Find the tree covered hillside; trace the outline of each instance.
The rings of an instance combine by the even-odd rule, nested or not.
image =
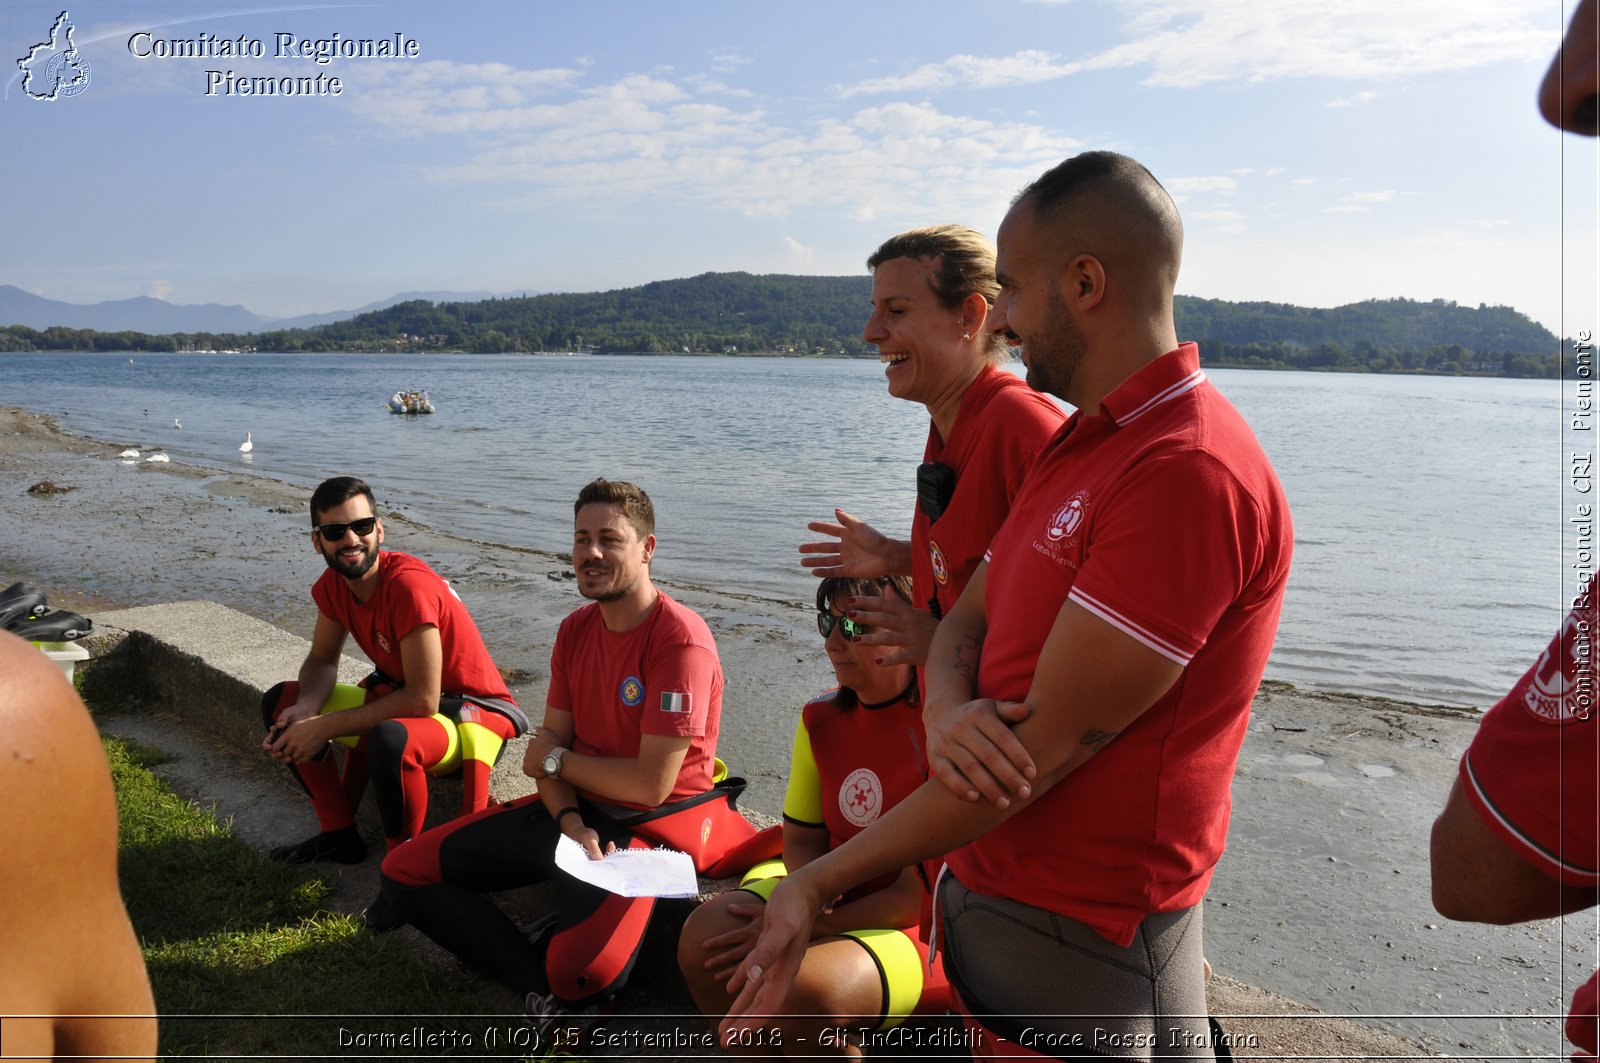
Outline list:
[[[421,337],[429,344],[478,351],[573,351],[664,353],[786,350],[797,353],[865,354],[868,350],[858,336],[870,308],[870,277],[811,277],[710,272],[701,276],[597,293],[553,294],[470,303],[405,303],[316,330],[323,339],[338,345],[366,341],[377,345],[398,336]]]
[[[604,292],[556,294],[465,302],[410,301],[325,326],[247,334],[178,334],[161,336],[67,328],[0,327],[0,350],[172,350],[351,351],[528,353],[554,350],[608,353],[781,353],[871,356],[875,352],[859,336],[870,309],[870,276],[822,277],[710,273]],[[1176,310],[1179,337],[1200,341],[1203,361],[1210,365],[1385,372],[1468,373],[1548,377],[1558,375],[1560,343],[1550,332],[1509,307],[1464,307],[1448,301],[1374,300],[1326,310],[1273,303],[1241,303],[1179,295]]]

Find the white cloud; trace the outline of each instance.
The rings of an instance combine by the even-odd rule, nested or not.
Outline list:
[[[1270,168],[1265,171],[1266,176],[1270,178],[1280,176],[1288,171],[1283,167],[1276,167],[1274,168]]]
[[[859,95],[924,93],[956,88],[987,88],[1032,84],[1058,79],[1083,70],[1083,63],[1059,63],[1051,53],[1034,50],[1026,50],[1007,57],[987,57],[962,54],[953,56],[941,62],[924,65],[906,74],[873,79],[851,86],[840,86],[837,92],[845,98]]]
[[[1295,185],[1304,186],[1309,186],[1317,183],[1317,178],[1313,177],[1292,178],[1291,183]]]
[[[791,259],[800,263],[810,263],[814,261],[817,252],[814,247],[802,244],[791,236],[784,236],[781,241],[785,254]]]
[[[1244,215],[1238,211],[1219,210],[1215,211],[1200,211],[1190,213],[1187,217],[1192,220],[1212,222],[1232,222],[1242,220]]]
[[[1555,42],[1549,17],[1550,0],[1413,0],[1401,5],[1388,0],[1341,0],[1337,3],[1312,4],[1302,0],[1122,0],[1118,10],[1127,12],[1125,42],[1086,57],[1065,59],[1039,50],[1026,50],[1002,57],[961,54],[899,74],[840,88],[841,95],[935,92],[955,88],[979,88],[1039,83],[1087,71],[1130,68],[1148,69],[1143,85],[1187,89],[1214,82],[1315,78],[1378,80],[1465,69],[1547,56]],[[1334,108],[1371,101],[1371,92],[1330,102]]]
[[[1344,214],[1342,213],[1364,213],[1374,204],[1392,202],[1397,193],[1394,189],[1365,192],[1357,192],[1344,195],[1337,204],[1324,208],[1324,213]]]
[[[1349,108],[1359,104],[1369,103],[1378,98],[1378,93],[1370,91],[1364,91],[1348,97],[1338,97],[1330,101],[1326,106],[1331,109]]]
[[[465,142],[448,163],[421,171],[434,182],[508,187],[521,202],[572,201],[596,207],[642,199],[702,204],[751,216],[777,217],[815,205],[841,209],[859,220],[882,217],[926,221],[929,216],[974,221],[985,218],[1040,171],[1080,147],[1077,141],[1037,125],[947,114],[928,104],[894,102],[787,126],[772,119],[760,105],[729,98],[711,102],[660,76],[628,75],[612,82],[544,92],[545,87],[577,76],[571,72],[543,72],[536,78],[488,64],[434,63],[428,68],[393,68],[382,74],[383,90],[356,93],[350,106],[378,132],[400,137],[457,135]]]
[[[1231,176],[1218,175],[1214,176],[1197,176],[1176,178],[1163,182],[1169,193],[1180,202],[1189,195],[1210,192],[1233,192],[1237,190],[1239,180]]]
[[[167,300],[174,289],[174,285],[170,280],[162,279],[152,279],[149,283],[145,294],[156,299]]]
[[[711,56],[710,61],[710,68],[717,73],[730,73],[753,62],[753,58],[737,53],[722,53]]]
[[[1365,80],[1469,69],[1498,62],[1544,57],[1553,45],[1547,0],[1413,0],[1400,6],[1387,0],[1341,0],[1336,4],[1310,4],[1300,0],[1125,0],[1133,15],[1126,29],[1135,39],[1086,60],[1088,68],[1150,67],[1144,84],[1187,88],[1218,81],[1260,81],[1296,77],[1326,77]]]

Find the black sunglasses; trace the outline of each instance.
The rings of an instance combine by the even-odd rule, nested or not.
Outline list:
[[[836,626],[841,627],[844,635],[848,639],[852,639],[869,631],[868,626],[844,616],[836,616],[830,612],[820,610],[816,613],[818,630],[824,638],[828,637]]]
[[[312,530],[327,541],[336,542],[343,540],[348,530],[354,530],[358,537],[365,537],[373,532],[377,521],[377,517],[368,517],[345,523],[327,523],[315,526]]]

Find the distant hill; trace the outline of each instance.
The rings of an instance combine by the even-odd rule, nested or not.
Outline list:
[[[712,273],[603,292],[554,294],[473,302],[407,302],[325,327],[316,337],[337,345],[363,342],[384,343],[404,336],[414,345],[494,352],[583,350],[660,353],[794,350],[798,352],[867,353],[858,335],[870,308],[871,277],[824,277],[736,273]]]
[[[245,333],[203,329],[151,335],[93,333],[81,328],[0,328],[0,350],[168,350],[201,347],[272,351],[465,351],[491,353],[574,351],[598,353],[782,353],[869,356],[876,352],[859,337],[870,308],[871,278],[762,275],[736,272],[706,274],[610,291],[463,299],[418,297],[355,312],[353,317],[307,328],[271,322]],[[1561,343],[1551,332],[1509,307],[1462,306],[1446,300],[1378,299],[1327,309],[1261,302],[1241,303],[1179,295],[1176,307],[1178,335],[1201,342],[1203,364],[1252,367],[1550,377],[1558,374]]]
[[[41,298],[11,285],[0,285],[0,323],[26,326],[40,330],[55,326],[95,329],[101,331],[131,331],[157,334],[192,330],[225,333],[253,332],[263,326],[267,320],[238,305],[207,304],[178,306],[150,296],[88,304],[76,304]]]
[[[287,318],[265,319],[264,324],[272,330],[281,330],[310,328],[349,319],[361,314],[386,309],[399,303],[420,300],[432,302],[457,301],[465,302],[486,300],[495,297],[495,293],[484,291],[454,292],[450,291],[413,291],[395,294],[385,299],[364,305],[353,310],[345,310]]]
[[[1328,343],[1352,350],[1363,344],[1387,350],[1421,349],[1454,344],[1474,350],[1531,354],[1556,352],[1560,341],[1549,330],[1509,307],[1481,305],[1475,308],[1440,299],[1424,302],[1398,298],[1366,301],[1328,309],[1300,307],[1288,304],[1261,302],[1238,303],[1179,295],[1174,302],[1179,336],[1235,344],[1291,343],[1312,347]]]
[[[174,304],[149,296],[87,304],[77,304],[38,297],[12,285],[0,285],[0,325],[23,325],[39,331],[53,326],[109,332],[250,334],[269,329],[297,329],[329,324],[412,300],[447,301],[477,301],[494,297],[494,293],[479,291],[460,292],[444,291],[399,293],[355,309],[277,319],[256,314],[240,305],[204,304]]]

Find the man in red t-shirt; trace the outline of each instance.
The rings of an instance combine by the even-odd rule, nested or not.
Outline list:
[[[381,548],[385,533],[369,485],[354,477],[333,477],[320,485],[311,498],[312,544],[329,567],[311,589],[319,610],[310,651],[296,681],[276,685],[262,699],[263,722],[269,730],[262,748],[293,771],[311,796],[321,831],[303,842],[272,850],[272,857],[294,863],[321,859],[356,864],[367,856],[353,818],[370,774],[387,844],[390,849],[420,831],[428,804],[427,776],[462,770],[462,815],[486,806],[489,775],[505,740],[525,733],[529,724],[506,687],[463,603],[447,583],[420,559]],[[336,684],[339,658],[347,636],[352,637],[376,668],[359,688]],[[335,739],[348,745],[343,776],[328,748]]]
[[[558,870],[555,851],[568,838],[597,861],[613,849],[666,845],[686,852],[701,871],[756,832],[731,803],[735,790],[715,785],[715,753],[724,679],[711,632],[702,617],[655,588],[649,574],[656,543],[652,503],[635,484],[599,479],[584,487],[576,501],[572,562],[580,593],[591,601],[561,622],[552,654],[550,685],[544,721],[531,735],[522,770],[538,781],[538,793],[426,831],[384,859],[380,900],[367,912],[367,924],[379,930],[408,923],[482,972],[525,997],[529,1012],[543,1017],[597,1004],[620,990],[631,971],[653,910],[653,897],[619,897]],[[555,918],[531,938],[484,894],[553,879],[560,894]]]
[[[1574,600],[1563,626],[1535,664],[1487,714],[1461,762],[1459,776],[1432,831],[1430,855],[1434,907],[1443,915],[1456,920],[1503,924],[1550,918],[1595,907],[1600,899],[1600,724],[1597,720],[1596,639],[1600,637],[1599,591],[1592,576]],[[1539,92],[1539,110],[1550,123],[1571,132],[1595,137],[1600,129],[1600,1],[1580,0]],[[1566,1036],[1578,1049],[1573,1059],[1595,1060],[1600,1049],[1600,974],[1594,974],[1574,993],[1566,1026]],[[1585,502],[1574,517],[1593,522],[1595,506]]]
[[[928,660],[926,724],[931,781],[855,838],[787,878],[767,905],[763,938],[733,978],[747,979],[728,1032],[781,996],[819,907],[857,882],[932,853],[952,853],[937,897],[946,972],[969,1021],[974,1054],[1112,1055],[1121,1058],[1212,1058],[1203,982],[1200,903],[1226,836],[1230,784],[1253,696],[1275,635],[1293,545],[1288,508],[1272,468],[1243,419],[1205,380],[1194,345],[1178,343],[1171,309],[1183,234],[1172,200],[1143,166],[1115,153],[1091,151],[1052,168],[1017,199],[999,231],[997,328],[1021,348],[1029,385],[1077,408],[1030,469],[984,561],[938,629]]]

